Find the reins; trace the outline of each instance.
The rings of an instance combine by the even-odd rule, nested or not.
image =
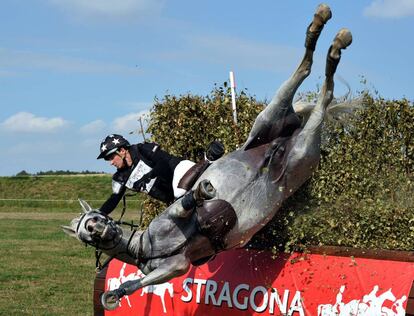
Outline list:
[[[127,206],[126,199],[127,194],[124,194],[122,199],[123,203],[121,214],[118,220],[115,221],[116,224],[129,226],[131,229],[140,227],[142,223],[143,217],[143,206],[141,203],[140,217],[139,224],[134,224],[133,220],[131,220],[131,222],[122,221],[122,219],[126,211]],[[136,194],[131,194],[127,196],[133,196]]]
[[[123,221],[122,219],[126,211],[127,207],[126,198],[126,194],[124,194],[122,199],[123,203],[121,214],[118,220],[114,221],[115,224],[120,225],[129,226],[131,230],[133,232],[130,238],[129,237],[128,246],[130,242],[136,231],[136,228],[138,228],[141,226],[143,218],[143,206],[141,203],[140,217],[139,224],[134,224],[133,220],[132,222]],[[98,272],[105,268],[109,263],[115,256],[108,256],[102,264],[101,261],[101,257],[103,253],[103,251],[97,247],[95,247],[95,260],[96,258],[95,267],[97,272]],[[132,195],[127,195],[130,196],[134,196]]]

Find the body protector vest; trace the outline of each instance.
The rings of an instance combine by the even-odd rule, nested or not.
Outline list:
[[[127,188],[134,191],[140,192],[144,192],[156,199],[166,203],[171,203],[174,199],[174,195],[172,185],[174,170],[177,165],[182,159],[169,154],[159,148],[159,145],[152,143],[139,143],[141,144],[132,145],[129,149],[133,163],[131,167],[120,169],[113,175],[113,182],[112,187],[115,194],[123,191]]]

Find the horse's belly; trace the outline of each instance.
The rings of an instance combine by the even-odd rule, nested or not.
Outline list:
[[[227,236],[227,244],[232,247],[238,246],[242,246],[246,243],[273,218],[280,208],[284,198],[283,192],[279,191],[278,188],[264,181],[259,181],[255,183],[252,183],[251,187],[240,194],[238,198],[232,201],[231,203],[235,210],[238,218],[236,225],[229,233]]]
[[[248,163],[225,157],[213,164],[203,173],[194,186],[195,189],[201,180],[209,180],[217,192],[217,198],[226,200],[227,201],[233,200],[234,196],[236,196],[253,180],[257,173],[257,170],[252,168]]]
[[[228,160],[217,166],[211,165],[198,181],[205,179],[210,180],[217,191],[217,198],[225,200],[232,205],[237,215],[238,220],[234,228],[227,234],[226,243],[232,247],[246,243],[251,237],[272,219],[282,203],[284,196],[284,192],[280,191],[277,185],[271,183],[268,178],[265,172],[260,174],[257,169],[253,168],[250,164],[234,160]]]

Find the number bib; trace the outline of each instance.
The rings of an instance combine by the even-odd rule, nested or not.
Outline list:
[[[146,174],[152,170],[152,168],[146,164],[141,160],[140,160],[135,168],[134,168],[129,177],[126,184],[126,188],[133,189],[133,185],[139,180]],[[156,178],[150,180],[150,182],[146,184],[146,189],[141,191],[148,193],[151,189],[155,182]]]

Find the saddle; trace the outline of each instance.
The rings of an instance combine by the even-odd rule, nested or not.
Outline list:
[[[201,206],[197,207],[195,212],[198,226],[200,233],[208,237],[214,248],[218,252],[225,248],[225,244],[224,239],[226,235],[234,226],[237,220],[237,216],[233,207],[229,203],[224,200],[217,199],[215,200],[206,200]]]
[[[191,190],[194,184],[204,171],[206,170],[210,163],[207,159],[204,159],[198,162],[189,169],[180,180],[178,184],[178,187],[187,191]]]
[[[178,188],[181,188],[188,191],[192,188],[194,184],[204,171],[205,171],[212,161],[214,161],[222,157],[225,151],[224,146],[220,141],[214,140],[209,145],[207,149],[205,154],[205,158],[198,162],[188,170],[180,180],[178,184]]]

